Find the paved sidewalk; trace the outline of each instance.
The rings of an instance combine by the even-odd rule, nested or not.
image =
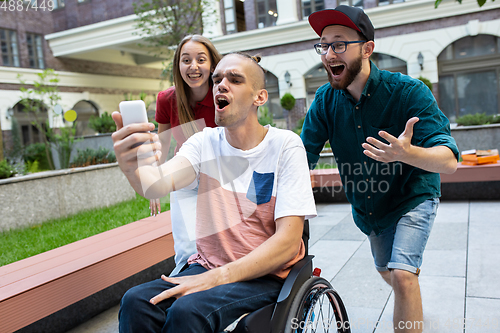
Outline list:
[[[500,332],[500,229],[500,202],[444,202],[440,205],[434,226],[425,252],[420,281],[424,311],[424,332],[443,333],[487,333]],[[322,268],[322,276],[328,279],[340,294],[346,305],[351,323],[353,333],[385,333],[392,332],[393,294],[391,288],[386,284],[375,270],[367,237],[359,231],[352,220],[350,204],[318,204],[318,217],[310,221],[311,225],[310,253],[315,255],[314,266]],[[95,333],[108,333],[117,332],[117,306],[90,321],[69,332],[74,333],[90,332]]]

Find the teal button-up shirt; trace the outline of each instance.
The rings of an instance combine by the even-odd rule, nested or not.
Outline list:
[[[422,147],[445,146],[451,149],[458,159],[459,153],[455,141],[450,134],[449,121],[439,108],[431,92],[425,84],[406,75],[380,70],[371,61],[371,73],[358,103],[346,90],[335,90],[328,84],[321,86],[317,91],[313,102],[305,118],[301,136],[306,149],[311,169],[315,167],[324,144],[329,139],[334,154],[347,198],[351,204],[355,223],[365,234],[378,233],[394,224],[406,213],[427,199],[440,196],[440,174],[428,172],[401,162],[383,163],[374,160],[364,155],[362,145],[369,136],[385,142],[378,134],[382,129],[397,138],[405,129],[406,121],[415,116],[420,119],[414,126],[414,132],[411,144]]]

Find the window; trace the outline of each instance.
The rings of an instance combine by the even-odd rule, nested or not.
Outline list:
[[[311,104],[315,97],[316,90],[321,86],[328,82],[328,78],[326,70],[321,62],[311,69],[304,75],[306,87],[307,95],[307,110]]]
[[[43,69],[45,68],[44,61],[42,41],[42,36],[34,34],[28,33],[27,32],[26,36],[28,52],[29,68],[38,68]]]
[[[45,128],[45,122],[48,117],[47,110],[43,107],[36,116],[33,112],[27,112],[24,107],[21,103],[17,103],[14,107],[14,118],[16,119],[21,132],[22,138],[22,142],[23,146],[39,142],[44,142]],[[43,129],[42,133],[33,123],[37,118]]]
[[[391,4],[400,3],[405,1],[403,0],[378,0],[378,6],[383,6]]]
[[[438,57],[439,86],[439,106],[452,123],[458,117],[468,114],[485,113],[491,115],[500,113],[499,97],[500,93],[500,37],[488,35],[479,35],[466,37],[456,41],[443,50]]]
[[[246,30],[245,18],[244,13],[244,6],[243,1],[239,0],[224,0],[224,12],[226,27],[226,33],[229,34],[237,32]]]
[[[257,17],[258,29],[262,28],[276,25],[278,15],[277,10],[276,0],[257,0]]]
[[[64,1],[66,0],[52,0],[53,2],[53,9],[56,9],[65,7],[65,3]]]
[[[378,53],[373,53],[370,58],[375,64],[379,69],[386,70],[393,72],[399,72],[403,74],[407,74],[407,66],[406,62],[400,59],[386,54]]]
[[[338,0],[338,5],[344,5],[351,6],[363,9],[364,7],[364,0]]]
[[[91,117],[94,116],[98,117],[99,113],[97,107],[91,102],[82,100],[75,104],[72,109],[76,111],[78,116],[77,120],[75,124],[75,136],[95,135],[97,132],[89,127],[89,122]]]
[[[17,39],[17,35],[16,31],[10,30],[0,29],[0,52],[2,60],[4,66],[18,67],[20,66],[19,59],[18,44]]]
[[[306,18],[314,12],[325,8],[324,1],[325,0],[302,0],[302,5],[303,17]]]

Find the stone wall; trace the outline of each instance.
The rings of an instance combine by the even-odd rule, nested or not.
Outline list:
[[[47,220],[64,217],[82,211],[105,207],[135,198],[135,192],[132,188],[116,163],[80,168],[42,172],[30,175],[0,180],[0,232],[35,225]]]
[[[500,124],[492,124],[494,125],[471,126],[457,127],[451,130],[451,134],[456,141],[460,152],[461,151],[472,149],[500,149]]]

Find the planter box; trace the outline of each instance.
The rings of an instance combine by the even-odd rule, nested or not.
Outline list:
[[[469,126],[459,126],[451,129],[451,134],[456,141],[459,149],[461,151],[472,149],[500,149],[500,124],[493,124],[491,125]]]
[[[100,134],[75,138],[75,140],[81,140],[74,143],[71,155],[70,156],[70,163],[77,155],[77,149],[84,150],[88,148],[92,149],[97,150],[101,147],[105,148],[112,152],[114,151],[113,144],[111,137],[111,133],[104,134]],[[61,169],[58,152],[52,147],[51,147],[55,170]]]
[[[86,167],[42,172],[30,175],[0,180],[0,232],[34,225],[49,219],[64,217],[86,210],[109,206],[117,203],[135,198],[135,193],[116,163],[111,163]]]

